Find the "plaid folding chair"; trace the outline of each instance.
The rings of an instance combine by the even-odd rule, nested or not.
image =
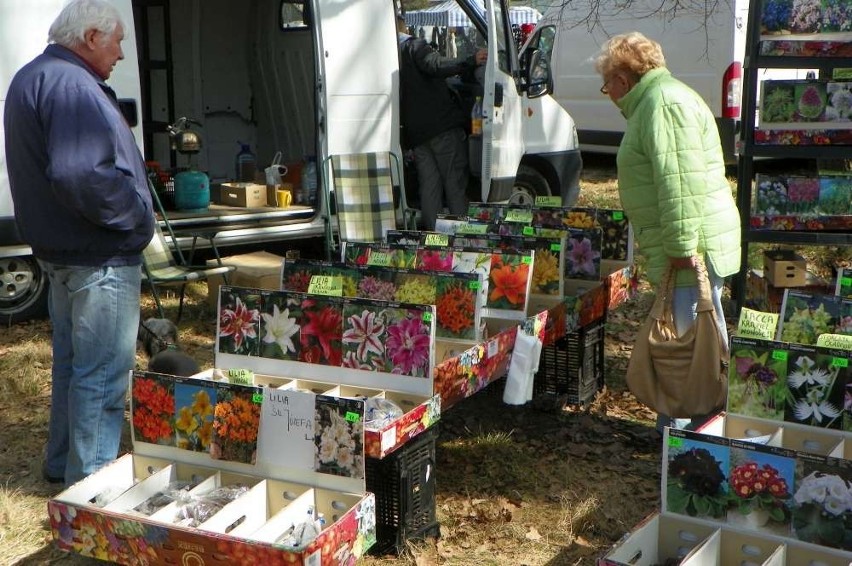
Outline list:
[[[180,301],[176,323],[180,322],[184,300],[186,284],[193,281],[205,280],[216,275],[222,275],[227,284],[227,273],[236,270],[235,266],[223,265],[211,234],[193,235],[193,248],[198,237],[209,238],[218,263],[216,266],[193,266],[186,260],[169,222],[158,196],[149,180],[149,188],[162,217],[174,247],[174,253],[170,247],[161,228],[159,222],[155,223],[155,232],[150,243],[143,251],[143,282],[149,285],[158,310],[159,318],[165,318],[164,310],[161,303],[158,287],[166,285],[180,286]]]
[[[327,257],[331,258],[333,250],[339,250],[339,242],[348,241],[373,242],[383,240],[388,230],[397,228],[397,204],[394,198],[394,179],[391,168],[391,157],[397,170],[397,178],[402,185],[401,170],[397,156],[389,152],[340,155],[330,156],[334,209],[330,205],[332,200],[330,183],[324,183],[327,215],[326,220],[326,237]],[[415,211],[408,208],[405,200],[404,187],[400,187],[398,204],[405,228],[409,226],[408,217],[414,218]],[[337,242],[334,237],[332,222],[332,209],[337,215]]]

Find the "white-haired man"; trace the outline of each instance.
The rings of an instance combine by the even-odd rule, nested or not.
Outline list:
[[[49,307],[53,330],[52,404],[43,476],[49,481],[73,484],[117,457],[123,424],[128,372],[134,366],[141,276],[141,252],[153,236],[154,218],[144,162],[111,88],[104,83],[123,54],[124,27],[117,9],[104,0],[71,0],[50,26],[46,50],[17,72],[9,87],[4,116],[6,156],[17,227],[47,275],[50,283]]]

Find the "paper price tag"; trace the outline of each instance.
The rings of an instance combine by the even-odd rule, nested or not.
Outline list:
[[[532,222],[533,217],[531,209],[511,209],[507,211],[505,219],[506,222],[523,223],[528,223]]]
[[[848,367],[850,361],[846,358],[837,357],[833,357],[831,362],[831,366],[835,367],[844,368]]]
[[[233,384],[248,385],[253,385],[253,381],[254,375],[252,371],[244,369],[229,369],[227,375],[229,382]]]
[[[487,348],[487,357],[491,358],[497,355],[499,351],[499,345],[497,340],[489,341]]]
[[[841,286],[846,287],[852,287],[852,277],[841,277]]]
[[[488,226],[485,224],[468,223],[464,223],[459,226],[456,230],[456,234],[467,234],[482,235],[487,234],[487,230]]]
[[[670,435],[668,443],[670,447],[681,447],[685,441],[681,438],[677,437],[671,437]]]
[[[773,360],[782,361],[786,361],[788,358],[788,352],[785,350],[772,350],[771,356]]]
[[[425,245],[432,247],[445,247],[449,246],[449,236],[446,234],[427,234],[425,240]]]
[[[558,252],[561,251],[561,244],[555,243],[550,245],[550,250],[554,252]]]
[[[424,312],[422,315],[422,321],[425,322],[430,323],[432,320],[432,313],[430,312]]]
[[[345,418],[346,422],[356,423],[360,421],[360,415],[356,412],[351,412],[351,411],[346,413]]]
[[[469,284],[469,289],[473,290],[477,290],[480,289],[480,282],[478,281],[471,281]]]
[[[532,256],[523,256],[521,259],[522,263],[526,264],[530,264],[532,261]]]
[[[624,219],[624,215],[623,211],[613,211],[612,215],[612,219],[616,221],[620,221]]]
[[[256,393],[252,395],[252,402],[256,404],[262,404],[263,400],[263,394],[261,393]]]
[[[342,297],[343,293],[343,284],[342,277],[337,276],[315,275],[311,277],[307,293],[321,295]]]
[[[368,257],[367,261],[367,265],[371,266],[388,267],[391,265],[391,254],[387,252],[375,251],[371,250]]]
[[[536,196],[534,201],[536,206],[547,207],[562,207],[562,198],[559,196]]]
[[[528,236],[534,236],[535,234],[535,228],[530,226],[524,226],[522,230],[523,235]]]

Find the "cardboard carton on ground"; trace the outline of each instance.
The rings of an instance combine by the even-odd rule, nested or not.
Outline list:
[[[281,283],[282,257],[265,251],[259,251],[251,253],[226,257],[222,259],[224,265],[236,266],[236,270],[229,274],[229,284],[240,287],[251,287],[261,289],[281,289]],[[215,276],[208,279],[208,303],[214,307],[218,304],[219,287],[223,282],[222,276]],[[214,266],[218,262],[214,259],[207,262],[208,266]]]

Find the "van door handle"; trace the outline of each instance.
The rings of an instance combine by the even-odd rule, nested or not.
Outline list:
[[[497,82],[495,85],[494,103],[494,107],[502,107],[503,103],[503,97],[504,95],[502,83]]]

